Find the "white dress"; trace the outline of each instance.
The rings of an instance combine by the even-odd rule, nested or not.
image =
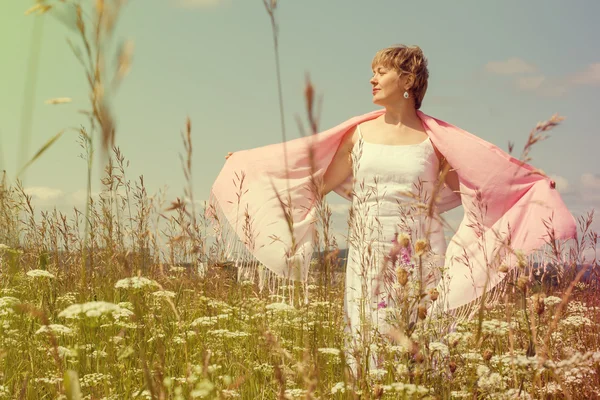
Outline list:
[[[406,234],[414,245],[417,240],[427,238],[430,250],[422,257],[422,268],[414,268],[411,277],[413,281],[422,275],[423,288],[424,292],[436,285],[443,267],[446,244],[443,227],[438,218],[427,218],[425,210],[417,206],[421,202],[427,202],[438,179],[439,161],[429,138],[419,144],[409,145],[388,145],[365,142],[358,125],[357,130],[359,138],[352,151],[354,175],[354,191],[349,226],[348,245],[349,249],[346,270],[345,302],[346,328],[355,345],[368,346],[373,333],[386,335],[390,326],[386,321],[387,312],[394,308],[398,285],[395,271],[398,264],[392,265],[385,257],[394,246],[392,242],[397,234]]]

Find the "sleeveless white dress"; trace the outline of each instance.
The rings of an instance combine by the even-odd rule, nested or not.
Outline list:
[[[352,151],[354,178],[353,198],[349,222],[348,250],[344,307],[346,315],[346,327],[355,345],[368,345],[369,338],[373,333],[386,335],[390,327],[386,320],[386,315],[394,306],[394,286],[396,278],[395,267],[384,257],[390,254],[396,234],[406,234],[414,245],[417,240],[427,238],[430,250],[422,257],[422,269],[412,277],[422,277],[424,291],[436,286],[444,263],[446,243],[442,224],[438,218],[428,218],[425,209],[418,204],[428,201],[438,179],[439,161],[429,138],[419,144],[409,145],[388,145],[365,142],[357,125],[358,140]]]

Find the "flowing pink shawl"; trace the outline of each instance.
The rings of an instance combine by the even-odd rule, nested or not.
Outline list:
[[[440,296],[436,304],[446,312],[471,304],[483,294],[500,283],[506,273],[498,271],[500,261],[512,269],[516,264],[515,252],[507,251],[508,246],[526,256],[555,240],[576,238],[576,224],[550,179],[497,147],[468,132],[418,111],[426,132],[439,151],[457,171],[460,183],[461,198],[444,185],[438,196],[436,204],[437,212],[442,213],[463,204],[465,216],[447,248],[444,274],[438,285]],[[253,149],[236,152],[228,159],[211,188],[210,214],[221,224],[218,240],[229,242],[225,256],[234,261],[254,260],[256,266],[261,264],[278,277],[306,282],[314,249],[318,203],[310,190],[312,179],[322,179],[345,134],[358,124],[382,115],[385,110],[377,110],[351,119],[318,134]],[[334,191],[347,199],[351,199],[352,182],[350,178]],[[225,225],[235,234],[225,237]],[[287,157],[288,175],[285,170],[285,157]],[[237,239],[239,246],[232,245]],[[288,206],[282,207],[281,200]]]

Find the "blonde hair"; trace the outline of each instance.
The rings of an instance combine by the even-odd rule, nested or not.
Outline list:
[[[372,68],[379,66],[395,69],[399,75],[403,73],[413,75],[414,79],[413,84],[409,91],[414,99],[416,109],[420,108],[427,89],[429,73],[427,66],[428,63],[420,47],[416,46],[396,45],[398,46],[389,47],[378,51],[374,57],[372,63]]]

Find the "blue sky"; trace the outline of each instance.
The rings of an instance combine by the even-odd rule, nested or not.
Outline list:
[[[295,118],[305,119],[303,92],[306,72],[310,74],[318,94],[323,95],[321,126],[324,130],[350,117],[373,110],[369,83],[371,58],[378,49],[399,43],[420,45],[429,60],[430,80],[422,111],[467,130],[506,149],[509,141],[515,142],[518,154],[532,126],[558,112],[567,119],[532,151],[533,165],[556,177],[559,187],[575,216],[600,205],[600,139],[596,119],[600,95],[600,30],[595,17],[600,14],[600,3],[593,1],[494,1],[430,2],[280,0],[277,12],[280,36],[282,76],[288,137],[299,136]],[[183,149],[180,137],[187,115],[192,119],[194,151],[194,182],[197,199],[207,198],[211,184],[223,165],[225,152],[256,147],[281,141],[275,69],[270,23],[261,0],[132,0],[126,5],[117,30],[117,38],[134,40],[135,46],[132,69],[113,102],[118,125],[115,141],[130,162],[129,178],[143,174],[150,194],[168,184],[170,198],[181,195],[184,182],[178,155]],[[24,16],[29,4],[15,1],[3,6],[0,22],[2,69],[0,76],[0,165],[12,178],[18,168],[23,97],[35,19],[45,18],[31,135],[28,158],[51,136],[65,128],[86,122],[76,111],[88,107],[85,78],[65,39],[78,37],[54,16],[67,15],[65,9],[57,9],[57,15]],[[66,207],[81,201],[81,192],[85,187],[85,164],[78,156],[81,152],[74,135],[66,135],[29,170],[24,178],[39,207]],[[72,97],[73,103],[51,106],[43,102],[56,97]],[[331,202],[343,204],[342,200],[332,197]],[[99,168],[96,163],[96,189]]]

